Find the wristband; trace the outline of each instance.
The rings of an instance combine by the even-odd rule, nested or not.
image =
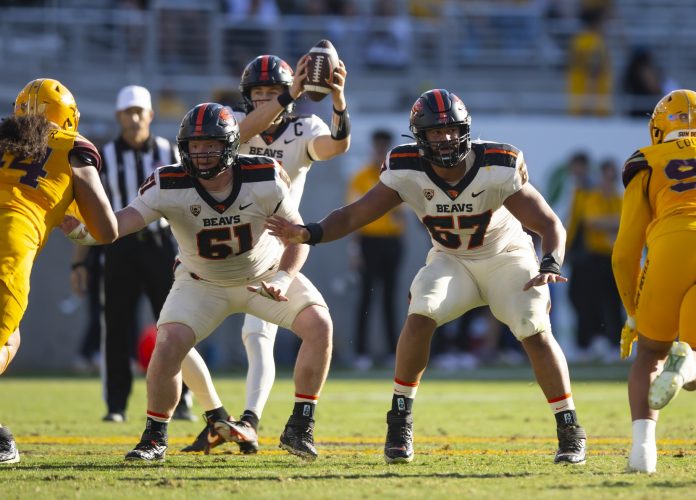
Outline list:
[[[316,223],[309,223],[306,225],[299,226],[307,229],[310,235],[309,239],[303,243],[310,245],[315,245],[320,242],[323,237],[323,230],[320,224]]]
[[[550,273],[558,275],[562,274],[561,273],[561,265],[556,259],[552,253],[546,253],[542,258],[539,270],[540,273]]]
[[[295,101],[290,94],[289,90],[285,90],[282,94],[278,95],[277,100],[280,105],[284,108],[291,104]]]
[[[71,270],[74,270],[80,267],[87,267],[87,265],[85,261],[79,261],[81,262],[76,262],[71,264]]]
[[[335,140],[342,140],[347,138],[350,134],[350,120],[347,108],[342,111],[337,111],[334,107],[331,122],[331,137]]]

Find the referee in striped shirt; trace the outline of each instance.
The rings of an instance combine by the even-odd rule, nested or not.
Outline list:
[[[105,246],[104,268],[105,364],[105,396],[108,409],[103,421],[120,422],[125,420],[127,403],[132,387],[133,377],[131,362],[137,344],[139,303],[143,294],[147,297],[154,317],[158,317],[173,281],[173,267],[176,249],[166,222],[162,219],[139,232],[120,238],[112,244]],[[116,116],[122,131],[117,139],[104,145],[102,152],[102,179],[114,211],[124,208],[137,196],[139,186],[157,167],[178,162],[178,151],[167,139],[151,135],[150,128],[154,115],[149,91],[144,87],[132,85],[122,88],[117,97]],[[190,408],[191,395],[185,390],[173,418],[192,419]]]

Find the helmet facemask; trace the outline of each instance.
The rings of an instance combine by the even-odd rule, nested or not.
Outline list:
[[[422,157],[434,164],[440,167],[447,168],[451,168],[455,167],[462,162],[471,149],[470,128],[469,124],[465,123],[458,127],[459,135],[456,139],[441,141],[430,141],[427,139],[426,130],[432,130],[440,127],[435,127],[415,132],[416,141]],[[451,127],[449,124],[441,128],[447,128]]]

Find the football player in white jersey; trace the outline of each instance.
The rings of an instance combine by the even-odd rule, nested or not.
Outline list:
[[[298,206],[302,195],[307,174],[314,161],[330,159],[347,151],[350,144],[350,124],[344,92],[346,69],[342,62],[337,70],[332,96],[333,112],[331,129],[317,115],[293,116],[294,101],[302,95],[307,63],[306,58],[300,59],[295,74],[285,61],[275,55],[263,55],[254,59],[246,67],[239,82],[243,100],[243,109],[234,113],[240,125],[241,140],[240,153],[267,156],[278,160],[290,177],[290,195]],[[187,356],[182,366],[183,378],[204,409],[206,425],[193,442],[182,450],[188,452],[202,451],[206,453],[226,440],[236,441],[244,454],[256,453],[258,449],[257,428],[275,378],[273,349],[278,326],[247,314],[242,329],[242,338],[248,358],[245,410],[238,421],[230,417],[215,389],[209,371],[199,353],[194,349]],[[215,420],[226,419],[230,424],[216,435]]]
[[[314,409],[327,374],[331,354],[332,326],[327,307],[320,293],[299,271],[308,254],[302,245],[290,244],[285,247],[264,228],[265,219],[273,213],[301,222],[296,206],[289,194],[289,180],[282,167],[273,158],[239,154],[239,127],[230,108],[214,103],[204,103],[195,107],[184,117],[177,138],[182,163],[158,169],[140,188],[138,197],[117,214],[119,236],[134,232],[160,217],[166,218],[179,245],[175,281],[159,316],[157,341],[147,375],[148,403],[146,428],[141,440],[126,456],[127,460],[163,461],[167,447],[167,425],[179,397],[182,360],[195,344],[204,339],[231,313],[248,313],[292,330],[302,339],[295,367],[295,407],[280,438],[281,447],[296,455],[311,460],[317,456],[313,438]],[[229,420],[219,418],[215,424],[215,429],[225,428],[228,433],[245,432],[230,428]],[[74,230],[71,234],[84,244],[89,235]]]
[[[508,144],[470,139],[470,116],[463,102],[448,90],[436,89],[423,93],[412,107],[409,124],[417,143],[398,146],[389,152],[383,166],[380,181],[357,202],[334,211],[319,223],[297,226],[276,213],[267,223],[271,233],[288,242],[314,244],[337,239],[376,219],[403,202],[409,204],[430,233],[433,246],[423,267],[412,281],[408,316],[398,341],[392,408],[387,414],[388,429],[384,453],[386,463],[404,463],[413,460],[412,406],[420,380],[427,365],[431,339],[436,327],[448,322],[481,305],[489,305],[494,315],[508,326],[526,350],[538,381],[556,419],[559,445],[554,462],[581,463],[585,461],[585,431],[578,423],[572,397],[566,360],[551,332],[549,316],[550,302],[547,284],[567,281],[560,273],[566,233],[560,221],[536,189],[530,184],[522,151]],[[523,230],[523,225],[542,236],[543,259],[539,265],[531,239]]]

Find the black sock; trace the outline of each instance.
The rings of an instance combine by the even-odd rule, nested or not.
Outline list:
[[[229,414],[225,408],[222,405],[221,407],[211,410],[205,412],[205,416],[208,421],[212,420],[214,422],[221,420],[226,420],[229,416]]]
[[[146,424],[146,432],[155,433],[161,433],[166,439],[167,433],[168,422],[159,422],[155,420],[150,417],[147,417]]]
[[[575,410],[566,410],[555,414],[556,422],[557,422],[557,426],[578,425],[578,422]]]
[[[313,420],[316,406],[316,404],[304,402],[295,402],[293,412],[293,416],[304,418],[309,418]]]
[[[253,411],[249,410],[245,410],[243,414],[241,415],[240,420],[248,423],[255,429],[253,430],[258,430],[259,418]]]
[[[398,395],[394,394],[392,400],[392,406],[391,410],[393,413],[404,414],[411,414],[412,410],[414,399],[402,395]]]

